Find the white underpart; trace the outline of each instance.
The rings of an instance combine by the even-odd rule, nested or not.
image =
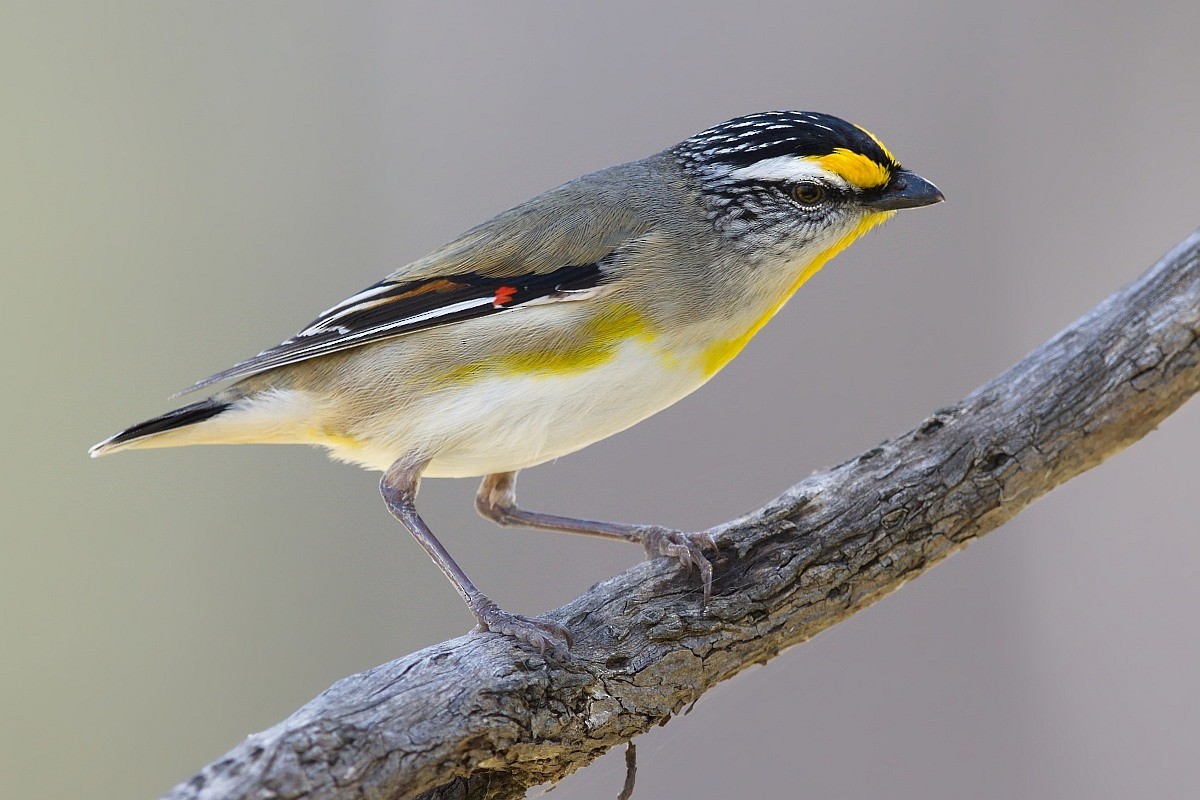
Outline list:
[[[630,341],[623,344],[610,360],[599,366],[569,374],[541,375],[498,375],[431,394],[387,417],[376,418],[368,430],[355,431],[360,444],[325,443],[335,457],[378,470],[386,470],[397,458],[413,453],[433,453],[433,459],[424,473],[427,477],[466,477],[520,469],[560,457],[623,430],[677,401],[707,380],[702,371],[686,369],[664,369],[662,355],[651,345]]]
[[[785,182],[818,181],[838,189],[848,189],[848,184],[842,177],[826,169],[811,159],[793,156],[779,156],[760,161],[745,167],[732,170],[728,175],[736,180],[778,181]]]

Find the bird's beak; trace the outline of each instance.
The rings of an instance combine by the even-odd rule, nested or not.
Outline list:
[[[905,170],[899,170],[885,187],[860,201],[862,206],[875,211],[888,211],[925,206],[944,201],[944,195],[936,186],[915,173]]]

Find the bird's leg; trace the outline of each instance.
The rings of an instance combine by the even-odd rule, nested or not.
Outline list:
[[[514,637],[532,644],[544,653],[546,649],[558,650],[571,645],[571,637],[566,628],[554,622],[529,618],[503,611],[476,587],[436,538],[415,508],[415,500],[420,481],[420,474],[428,462],[401,460],[391,466],[381,479],[380,490],[389,510],[407,529],[456,588],[477,620],[479,630],[491,631]]]
[[[484,478],[476,497],[476,509],[482,516],[503,526],[513,526],[614,539],[641,544],[650,558],[660,555],[678,559],[689,572],[694,567],[698,569],[703,585],[705,605],[711,595],[712,577],[712,565],[704,551],[717,552],[717,545],[712,536],[706,532],[690,533],[657,526],[614,523],[558,516],[525,510],[518,506],[515,491],[516,472],[490,474]]]

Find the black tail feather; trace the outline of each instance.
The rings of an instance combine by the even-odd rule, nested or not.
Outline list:
[[[130,441],[166,431],[183,427],[201,422],[219,414],[229,407],[230,403],[210,398],[181,407],[149,420],[136,424],[93,447],[90,452],[94,455],[98,455],[105,450]]]

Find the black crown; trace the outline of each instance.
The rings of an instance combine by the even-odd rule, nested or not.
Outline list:
[[[892,170],[899,169],[899,165],[872,136],[860,128],[837,117],[816,112],[790,111],[772,111],[752,114],[729,120],[692,136],[673,148],[680,156],[697,163],[722,163],[734,168],[744,167],[766,159],[782,156],[821,156],[829,154],[840,148],[861,154]]]

